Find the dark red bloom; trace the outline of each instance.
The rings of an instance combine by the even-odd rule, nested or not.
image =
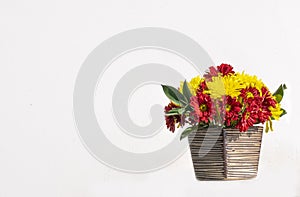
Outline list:
[[[182,121],[182,117],[178,115],[173,115],[175,116],[165,116],[165,119],[167,127],[170,131],[174,133],[175,129],[175,124],[177,123],[181,123]],[[174,104],[172,102],[170,103],[166,106],[165,107],[165,113],[169,112],[170,110],[176,108],[180,108]]]
[[[260,108],[259,103],[256,102],[255,99],[251,99],[247,101],[246,106],[247,106],[241,117],[241,118],[236,127],[242,132],[243,132],[247,131],[249,127],[253,126],[257,121],[259,117],[259,112]]]
[[[207,123],[211,120],[212,116],[212,102],[210,96],[201,92],[197,92],[196,96],[192,96],[190,100],[190,105],[193,107],[194,111],[190,114],[192,118],[193,119],[197,122],[202,122]]]
[[[248,101],[247,100],[255,98],[256,99],[260,97],[260,94],[258,90],[254,87],[247,87],[249,88],[245,88],[241,90],[240,97],[243,98],[244,101]]]
[[[219,66],[217,66],[218,71],[222,73],[223,75],[223,76],[231,74],[232,74],[236,73],[233,71],[233,67],[231,65],[227,64],[222,64]]]
[[[272,115],[271,111],[267,108],[269,107],[262,106],[259,111],[258,114],[259,123],[260,122],[263,124],[264,123],[268,120],[269,120]]]
[[[207,73],[202,76],[208,81],[211,81],[212,79],[212,77],[217,76],[218,76],[219,71],[215,68],[217,67],[212,66],[210,68],[209,66],[209,71],[205,72]]]
[[[253,126],[257,121],[258,115],[257,110],[255,110],[250,107],[246,109],[242,115],[241,119],[240,120],[237,125],[237,128],[242,132],[243,132],[247,131],[249,127]]]
[[[272,115],[272,114],[269,108],[270,106],[275,107],[277,102],[276,101],[273,97],[271,93],[266,87],[262,87],[261,105],[261,107],[259,111],[259,116],[258,118],[261,123],[263,123],[270,119],[270,118]]]
[[[238,121],[239,115],[241,111],[242,108],[242,104],[239,102],[238,102],[236,98],[232,98],[231,96],[227,96],[226,99],[226,108],[225,125],[227,126],[231,126],[232,122],[237,121]]]
[[[218,76],[219,73],[222,73],[222,76],[225,76],[230,74],[234,74],[235,72],[233,71],[233,67],[231,65],[227,64],[224,64],[224,63],[219,66],[215,67],[213,66],[209,67],[209,71],[206,72],[206,74],[204,74],[204,78],[209,81],[211,81],[213,76]]]
[[[275,108],[276,107],[276,103],[277,103],[275,99],[273,98],[271,93],[266,87],[262,87],[262,106],[269,107],[271,106]]]
[[[198,90],[197,88],[197,92],[201,93],[205,90],[208,90],[206,83],[206,82],[204,79],[199,85]]]

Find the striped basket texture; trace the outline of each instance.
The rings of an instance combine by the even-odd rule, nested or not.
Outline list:
[[[259,160],[262,137],[263,127],[259,126],[250,127],[247,132],[241,132],[237,129],[228,128],[224,129],[214,127],[194,132],[189,135],[189,142],[196,178],[199,180],[239,180],[248,179],[256,177],[258,169]]]

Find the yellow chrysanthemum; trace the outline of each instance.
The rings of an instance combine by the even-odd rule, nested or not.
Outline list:
[[[192,95],[196,95],[196,92],[200,84],[204,79],[201,79],[200,76],[197,76],[193,78],[189,81],[191,82],[187,82],[188,88],[189,88]],[[179,90],[182,94],[183,85],[183,82],[180,82],[180,86]]]
[[[269,109],[271,112],[272,116],[275,120],[279,120],[280,117],[283,112],[283,110],[281,110],[281,106],[280,103],[277,103],[275,108],[274,109],[271,105],[269,108]]]
[[[232,97],[236,97],[239,96],[240,92],[240,90],[244,88],[245,87],[239,80],[235,75],[228,75],[223,77],[219,75],[220,76],[212,77],[212,81],[208,82],[207,81],[208,92],[211,96],[212,98],[217,99],[215,98],[220,98],[225,95],[228,95]]]
[[[245,85],[245,88],[250,87],[254,87],[259,90],[259,91],[261,95],[261,88],[265,86],[264,83],[260,80],[262,79],[258,79],[257,76],[253,75],[245,74],[244,72],[240,73],[237,72],[235,75],[238,80],[243,84]]]
[[[192,78],[189,83],[194,91],[196,91],[198,88],[200,84],[204,79],[201,79],[200,76],[195,76],[197,77]]]

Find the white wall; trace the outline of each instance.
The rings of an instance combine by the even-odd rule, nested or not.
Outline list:
[[[298,140],[300,136],[298,125],[299,95],[299,74],[300,28],[299,15],[300,4],[297,0],[215,1],[144,0],[74,1],[0,0],[0,189],[0,197],[27,196],[62,196],[66,197],[123,196],[248,196],[282,196],[293,197],[300,196],[300,148]],[[283,103],[288,113],[279,124],[274,124],[275,132],[264,135],[260,167],[258,178],[248,181],[220,182],[199,182],[195,180],[189,152],[169,166],[158,171],[146,174],[129,174],[113,170],[101,164],[88,153],[79,139],[73,119],[72,104],[73,87],[77,73],[86,56],[101,42],[113,35],[123,31],[144,26],[153,26],[174,29],[191,37],[206,49],[216,64],[224,62],[234,64],[237,70],[245,70],[250,73],[257,74],[271,89],[275,89],[281,83],[285,82],[288,87]]]

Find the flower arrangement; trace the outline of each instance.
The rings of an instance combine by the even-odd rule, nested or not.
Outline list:
[[[192,131],[207,127],[210,125],[219,126],[226,128],[237,128],[241,132],[245,132],[250,127],[256,124],[266,124],[266,132],[273,130],[272,125],[272,120],[279,120],[280,117],[286,114],[286,111],[281,107],[280,103],[283,97],[286,86],[285,84],[280,85],[278,89],[272,94],[265,84],[255,76],[244,73],[235,72],[230,64],[221,64],[220,66],[214,67],[210,67],[203,77],[197,76],[191,79],[190,82],[185,81],[180,83],[179,89],[165,85],[161,85],[166,96],[170,99],[170,103],[165,108],[165,119],[167,127],[171,132],[175,132],[175,127],[181,127],[186,124],[190,125],[181,133],[181,139],[189,135]]]

